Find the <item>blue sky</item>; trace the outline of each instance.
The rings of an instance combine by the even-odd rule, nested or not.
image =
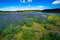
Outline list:
[[[0,10],[4,10],[5,12],[5,10],[10,11],[15,10],[13,11],[18,10],[40,10],[53,8],[60,8],[60,0],[0,0]]]

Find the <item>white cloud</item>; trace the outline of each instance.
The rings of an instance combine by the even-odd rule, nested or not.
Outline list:
[[[28,0],[28,2],[32,2],[32,0]]]
[[[42,10],[47,8],[43,6],[37,6],[31,7],[31,5],[29,5],[27,6],[21,7],[11,6],[3,8],[0,8],[0,10],[7,11],[11,11],[22,10]]]
[[[56,0],[51,4],[60,4],[60,0]]]
[[[40,10],[47,9],[45,6],[40,6],[42,5],[36,7],[40,9]]]
[[[25,3],[32,2],[32,0],[20,0],[21,3]]]
[[[0,8],[0,10],[7,11],[15,11],[21,9],[19,7],[11,6],[8,7]]]

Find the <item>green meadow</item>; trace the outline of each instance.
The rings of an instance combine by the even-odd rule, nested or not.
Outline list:
[[[45,14],[47,13],[33,12],[16,12],[14,13],[6,13],[0,14],[0,40],[60,40],[60,15],[58,14],[57,16],[57,13],[49,13]]]

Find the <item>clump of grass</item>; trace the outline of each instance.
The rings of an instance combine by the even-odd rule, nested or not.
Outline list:
[[[45,29],[50,30],[53,28],[47,24],[45,24],[44,27]]]
[[[50,33],[49,32],[49,36],[54,40],[60,40],[60,34],[57,33],[59,32],[56,32],[52,33],[54,32]]]
[[[48,23],[48,19],[45,17],[36,17],[38,18],[34,18],[34,20],[35,22],[44,24]]]
[[[41,38],[39,39],[42,40],[52,40],[52,38],[47,34],[43,34]]]
[[[49,15],[48,18],[48,22],[52,24],[56,24],[57,20],[57,16],[52,14],[53,15]]]
[[[2,22],[2,20],[0,20],[0,25]]]
[[[4,29],[3,34],[2,32],[2,37],[8,36],[7,37],[11,39],[12,39],[14,35],[15,34],[19,32],[21,32],[22,29],[20,25],[19,25],[15,27],[15,25],[14,24],[10,24],[10,26]]]
[[[26,26],[31,27],[33,26],[33,21],[30,19],[25,19],[24,24],[25,22]]]
[[[54,32],[55,33],[51,32],[53,33],[43,34],[42,37],[39,39],[44,40],[60,40],[60,35],[58,33]]]
[[[0,37],[2,33],[1,27],[0,28]]]
[[[7,24],[3,24],[4,29],[6,29],[8,27]]]
[[[55,25],[57,21],[53,19],[52,19],[48,21],[50,23]]]
[[[18,20],[16,24],[23,26],[24,25],[24,21],[22,20]]]
[[[17,33],[22,31],[22,26],[19,25],[14,28],[16,34]]]
[[[60,23],[56,23],[55,26],[60,27]]]
[[[22,35],[20,39],[21,40],[33,40],[33,39],[35,35],[33,30],[29,30],[27,29],[22,31]]]
[[[8,27],[5,29],[4,30],[2,36],[5,37],[6,35],[11,36],[9,35],[14,34],[14,29],[11,23],[10,27]]]
[[[55,26],[60,27],[60,23],[59,19],[60,21],[59,16],[53,15],[54,14],[48,16],[48,23],[53,24]]]

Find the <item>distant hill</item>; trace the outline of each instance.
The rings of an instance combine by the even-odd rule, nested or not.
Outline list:
[[[17,10],[15,11],[0,11],[1,12],[41,12],[43,10]]]
[[[55,8],[57,9],[45,9],[41,11],[43,12],[56,12],[60,13],[60,8]]]
[[[16,12],[41,12],[43,10],[19,10]]]
[[[55,8],[57,9],[50,9],[38,10],[23,10],[11,11],[0,11],[0,13],[6,13],[17,12],[51,12],[60,13],[60,8]]]

